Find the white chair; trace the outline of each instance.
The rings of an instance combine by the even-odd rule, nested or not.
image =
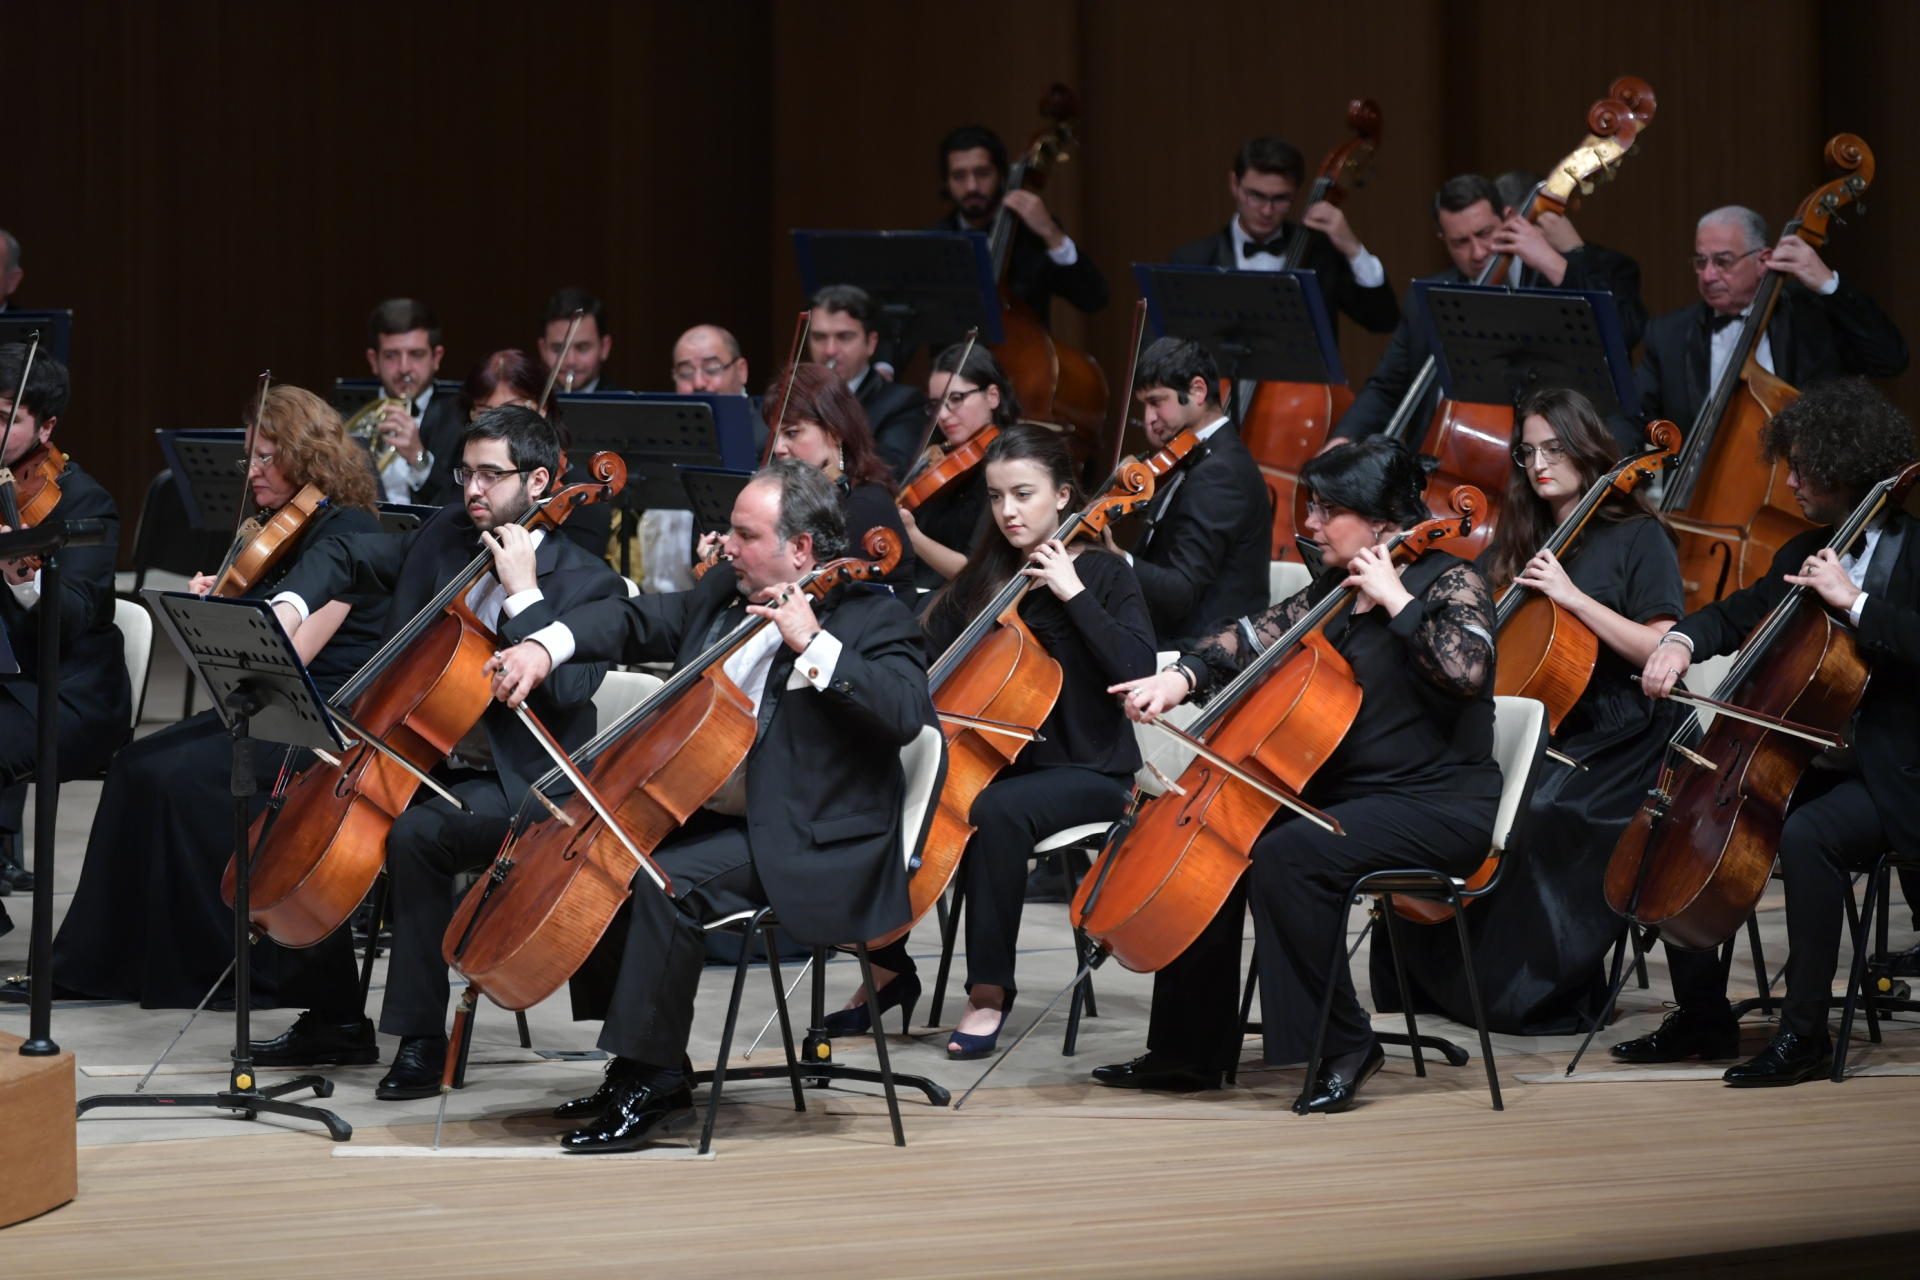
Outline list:
[[[598,728],[603,730],[637,706],[664,683],[659,677],[646,673],[612,669],[607,674],[592,696]]]
[[[1311,574],[1305,565],[1297,561],[1286,561],[1276,560],[1269,563],[1269,605],[1275,604],[1295,594],[1311,582]]]
[[[1441,902],[1451,908],[1493,1108],[1503,1110],[1494,1058],[1463,913],[1466,903],[1495,889],[1505,868],[1507,846],[1515,825],[1526,808],[1547,736],[1545,706],[1534,699],[1498,696],[1495,701],[1495,738],[1493,753],[1504,779],[1487,861],[1493,872],[1480,886],[1470,888],[1466,879],[1428,868],[1398,868],[1373,872],[1358,878],[1347,895],[1348,902],[1366,894],[1380,897],[1378,919],[1384,922],[1390,946],[1395,940],[1394,896]],[[1448,1041],[1419,1035],[1404,972],[1401,949],[1393,945],[1395,972],[1408,1029],[1407,1034],[1382,1033],[1380,1042],[1409,1045],[1418,1076],[1426,1075],[1422,1046],[1440,1049],[1454,1065],[1464,1065],[1468,1056]],[[1301,1101],[1305,1102],[1319,1076],[1325,1034],[1331,1012],[1332,985],[1323,1005]],[[1347,940],[1343,930],[1335,939],[1330,968],[1347,963]]]
[[[1719,697],[1719,688],[1740,656],[1737,652],[1733,654],[1705,658],[1691,662],[1683,680],[1688,690],[1699,695],[1712,698]],[[1695,708],[1703,729],[1711,726],[1715,713],[1709,708]]]
[[[114,603],[114,622],[122,637],[123,657],[129,677],[132,712],[132,725],[136,730],[139,725],[149,676],[154,627],[153,620],[145,605],[137,601],[116,597]]]

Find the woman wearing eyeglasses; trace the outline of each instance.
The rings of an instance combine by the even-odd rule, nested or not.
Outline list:
[[[144,1007],[193,1007],[232,960],[232,915],[219,898],[220,875],[231,848],[227,733],[210,709],[122,748],[107,772],[74,899],[53,945],[53,980],[69,996],[139,1001]],[[293,546],[245,596],[266,599],[307,554],[332,538],[380,529],[374,514],[376,483],[362,447],[345,435],[339,415],[317,396],[284,384],[268,390],[252,457],[243,463],[249,502],[268,517],[310,484],[327,498],[304,523]],[[385,618],[387,599],[377,595],[338,600],[316,611],[294,643],[323,695],[330,695],[377,649]],[[264,798],[281,766],[285,749],[262,746],[256,752],[255,780]],[[277,981],[270,944],[257,948],[255,996],[271,999]],[[203,594],[215,585],[213,575],[197,574],[190,589]]]
[[[934,358],[928,378],[928,407],[935,429],[932,441],[951,453],[990,427],[1005,429],[1020,419],[1020,407],[1013,386],[985,345],[976,343],[969,352],[965,344],[952,345]],[[920,563],[915,584],[928,591],[939,589],[967,564],[968,551],[987,516],[984,468],[976,466],[966,477],[949,483],[914,510],[900,513]]]
[[[1611,493],[1562,559],[1541,548],[1597,480],[1617,463],[1617,445],[1589,401],[1576,390],[1535,391],[1516,411],[1508,491],[1497,530],[1480,566],[1497,594],[1513,584],[1537,591],[1565,609],[1598,637],[1599,655],[1585,691],[1561,722],[1549,745],[1586,767],[1541,760],[1529,807],[1510,843],[1518,855],[1495,890],[1465,912],[1491,1029],[1525,1035],[1569,1034],[1598,1012],[1606,991],[1603,963],[1623,924],[1605,905],[1601,886],[1610,852],[1654,780],[1664,744],[1677,726],[1679,708],[1643,696],[1630,679],[1683,612],[1682,582],[1673,539],[1643,492]],[[1401,929],[1416,1004],[1464,1022],[1472,1017],[1458,947],[1449,924]],[[1384,937],[1375,944],[1373,984],[1383,1008],[1399,1006]]]

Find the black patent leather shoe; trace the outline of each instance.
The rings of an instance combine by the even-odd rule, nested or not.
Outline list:
[[[1695,1057],[1708,1061],[1732,1059],[1738,1056],[1740,1035],[1737,1022],[1729,1016],[1718,1018],[1705,1017],[1681,1007],[1668,1013],[1659,1027],[1648,1035],[1620,1042],[1609,1048],[1609,1054],[1616,1061],[1639,1064],[1669,1063]]]
[[[634,1065],[631,1060],[616,1056],[609,1060],[602,1083],[590,1094],[561,1103],[553,1109],[552,1114],[555,1119],[579,1121],[596,1120],[604,1114],[623,1084],[635,1078]]]
[[[449,1046],[446,1036],[402,1037],[389,1071],[376,1085],[375,1098],[382,1100],[404,1100],[430,1097],[439,1093]]]
[[[1300,1115],[1338,1113],[1351,1108],[1361,1086],[1385,1064],[1385,1053],[1379,1042],[1375,1041],[1362,1057],[1357,1066],[1341,1070],[1323,1064],[1319,1080],[1295,1102],[1293,1110]]]
[[[565,1134],[559,1140],[564,1151],[577,1154],[615,1153],[636,1150],[655,1137],[693,1116],[691,1088],[683,1081],[663,1091],[653,1083],[624,1080],[614,1087],[606,1111],[597,1123]]]
[[[1176,1092],[1195,1092],[1221,1089],[1224,1072],[1173,1059],[1166,1055],[1150,1051],[1127,1062],[1096,1067],[1090,1073],[1096,1082],[1111,1087]]]
[[[1827,1075],[1832,1067],[1831,1042],[1824,1034],[1816,1038],[1781,1029],[1762,1053],[1727,1070],[1722,1077],[1726,1084],[1736,1087],[1778,1087],[1792,1085]]]
[[[365,1065],[375,1063],[380,1059],[373,1024],[366,1018],[336,1021],[319,1018],[310,1011],[301,1013],[287,1030],[273,1039],[250,1042],[249,1048],[254,1065],[262,1067],[321,1065]]]

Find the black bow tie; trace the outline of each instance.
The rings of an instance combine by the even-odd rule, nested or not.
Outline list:
[[[1743,323],[1746,317],[1742,314],[1727,315],[1715,312],[1710,319],[1710,332],[1716,334],[1728,327]]]
[[[1283,233],[1264,243],[1258,243],[1250,239],[1242,243],[1243,256],[1251,258],[1261,254],[1266,254],[1278,257],[1283,255],[1282,243],[1286,237]]]

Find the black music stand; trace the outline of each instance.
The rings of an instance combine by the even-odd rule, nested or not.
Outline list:
[[[376,398],[387,394],[380,380],[370,377],[336,378],[328,396],[329,404],[345,419]],[[434,396],[458,397],[463,385],[456,381],[437,379],[432,382]]]
[[[1613,296],[1607,292],[1528,289],[1416,282],[1413,295],[1437,358],[1441,393],[1449,399],[1476,404],[1513,405],[1535,388],[1570,388],[1585,394],[1603,419],[1637,416],[1640,403]]]
[[[376,513],[381,530],[388,533],[403,533],[417,529],[440,510],[438,506],[380,501]]]
[[[245,433],[237,429],[160,430],[155,433],[190,523],[196,529],[232,532],[240,522],[242,494],[251,494],[246,485],[234,479],[246,455]]]
[[[1246,383],[1275,381],[1344,385],[1347,379],[1316,273],[1310,270],[1259,272],[1208,266],[1134,264],[1136,280],[1149,305],[1149,318],[1155,337],[1171,334],[1198,342],[1213,355],[1224,377]],[[1235,418],[1244,416],[1246,405],[1241,404]]]
[[[684,490],[688,507],[694,515],[696,531],[715,531],[723,533],[730,528],[732,508],[739,494],[752,479],[753,471],[681,465],[675,468]]]
[[[962,339],[970,328],[979,327],[981,342],[998,343],[1003,339],[997,289],[985,235],[977,232],[798,230],[792,232],[802,288],[809,297],[827,284],[852,284],[866,291],[877,303],[882,346],[901,363],[923,344],[936,349]]]
[[[41,335],[41,354],[50,356],[70,366],[70,343],[73,312],[69,309],[50,309],[46,310],[14,310],[0,311],[0,346],[15,344],[27,345],[36,329]]]
[[[255,1078],[250,1045],[250,888],[251,864],[249,799],[256,791],[253,756],[256,740],[340,752],[346,748],[326,709],[326,705],[268,603],[262,600],[213,598],[149,589],[141,593],[161,626],[206,689],[227,728],[232,753],[230,775],[234,840],[234,956],[235,1038],[228,1087],[218,1093],[94,1095],[78,1102],[77,1113],[104,1106],[199,1106],[236,1110],[252,1121],[267,1113],[319,1121],[337,1142],[351,1138],[352,1128],[332,1111],[281,1100],[285,1094],[310,1087],[317,1098],[330,1097],[334,1085],[324,1077],[311,1074],[264,1087]]]

